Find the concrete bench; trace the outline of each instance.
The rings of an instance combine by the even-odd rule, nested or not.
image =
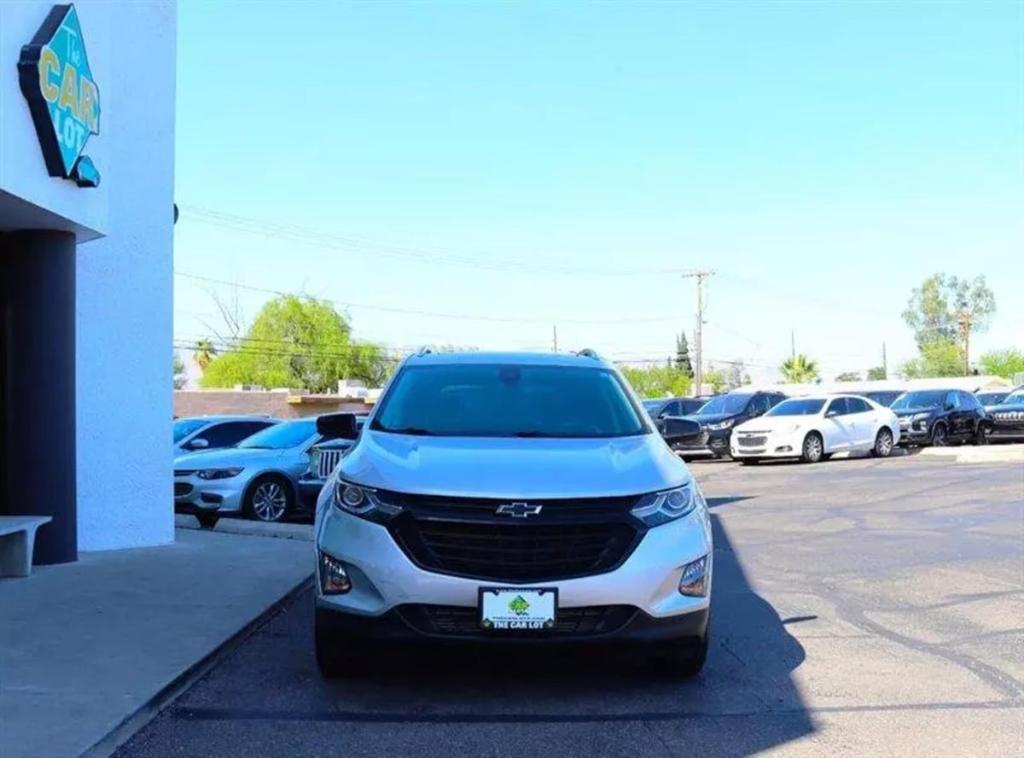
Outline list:
[[[35,536],[38,528],[52,520],[50,516],[0,516],[0,577],[7,576],[25,577],[30,575],[32,564]]]

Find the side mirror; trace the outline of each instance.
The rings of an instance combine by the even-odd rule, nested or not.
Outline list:
[[[201,438],[196,438],[189,441],[185,446],[191,450],[204,450],[209,448],[209,444],[208,440]]]
[[[837,411],[833,410],[830,410],[826,412],[825,417],[827,419],[836,417],[839,415]]]
[[[318,434],[326,438],[355,440],[359,434],[359,428],[356,414],[350,413],[323,414],[317,418],[316,426]]]
[[[665,417],[662,432],[663,438],[669,443],[683,443],[696,441],[699,437],[701,432],[701,427],[699,423],[682,417]]]

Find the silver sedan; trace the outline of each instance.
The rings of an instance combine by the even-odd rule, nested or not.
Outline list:
[[[174,477],[175,511],[194,514],[203,526],[212,527],[221,515],[239,513],[258,520],[270,522],[279,521],[294,510],[298,503],[298,479],[308,469],[310,448],[320,439],[316,431],[316,418],[306,418],[280,423],[255,434],[229,449],[187,454],[175,458]]]

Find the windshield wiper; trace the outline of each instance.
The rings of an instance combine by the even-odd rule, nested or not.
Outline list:
[[[435,434],[428,429],[412,426],[396,428],[392,428],[379,425],[374,428],[378,431],[389,433],[422,436],[432,436]]]

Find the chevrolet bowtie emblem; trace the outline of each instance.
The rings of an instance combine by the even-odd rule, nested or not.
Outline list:
[[[543,506],[531,504],[523,502],[515,502],[499,505],[496,510],[496,515],[506,515],[515,518],[526,518],[537,515],[541,512]]]

